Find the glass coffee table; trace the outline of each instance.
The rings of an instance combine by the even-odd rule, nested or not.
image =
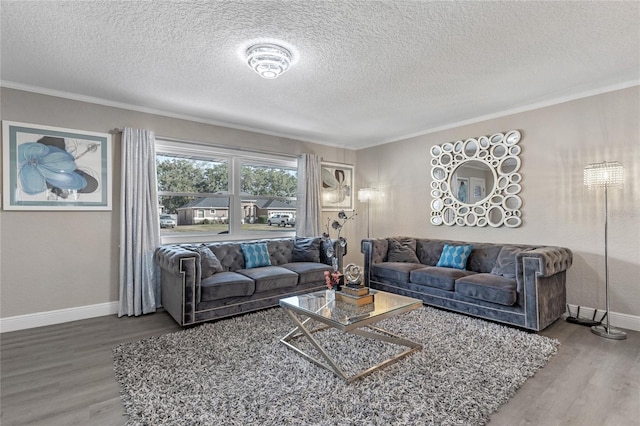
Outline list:
[[[312,362],[331,371],[348,382],[356,380],[394,362],[414,352],[422,349],[422,345],[418,343],[391,333],[378,327],[372,325],[384,319],[394,317],[423,306],[421,300],[376,290],[369,290],[374,296],[374,302],[370,304],[361,306],[350,305],[345,302],[335,301],[335,293],[331,290],[324,290],[315,292],[281,299],[279,304],[297,326],[279,341]],[[367,338],[387,342],[408,348],[407,349],[371,367],[349,376],[345,373],[323,347],[320,341],[312,335],[317,332],[329,328],[333,328],[343,332],[354,334]],[[312,356],[293,344],[297,339],[305,337],[320,355],[322,360]],[[322,326],[311,329],[308,326],[312,320],[321,323]]]

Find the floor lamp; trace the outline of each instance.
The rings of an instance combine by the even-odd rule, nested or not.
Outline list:
[[[369,218],[370,210],[370,205],[378,189],[372,188],[363,188],[358,191],[358,200],[363,203],[367,204],[367,238],[370,238],[370,216]]]
[[[605,252],[604,250],[605,266],[606,308],[606,326],[600,325],[591,327],[592,333],[605,338],[619,340],[626,339],[626,333],[610,326],[609,282],[608,259],[608,188],[622,188],[624,180],[624,169],[618,161],[589,164],[584,170],[584,184],[588,186],[588,189],[593,189],[604,188],[604,194],[605,220],[604,234]]]

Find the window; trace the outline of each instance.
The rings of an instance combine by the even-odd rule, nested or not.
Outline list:
[[[261,238],[267,233],[271,236],[275,233],[283,235],[293,235],[295,224],[297,180],[297,159],[289,157],[226,150],[205,145],[156,139],[156,153],[159,207],[159,214],[167,214],[175,217],[176,226],[161,228],[162,242],[189,242],[228,239]],[[288,215],[290,219],[276,227],[268,223],[269,218],[275,214]]]

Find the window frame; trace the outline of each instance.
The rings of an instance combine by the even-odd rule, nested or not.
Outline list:
[[[226,241],[289,237],[295,236],[295,228],[270,231],[259,231],[251,232],[242,230],[242,198],[248,198],[246,194],[241,194],[241,173],[243,165],[252,165],[281,167],[298,170],[298,157],[284,154],[266,153],[241,149],[235,149],[225,148],[203,143],[174,140],[156,137],[155,147],[156,156],[161,155],[181,157],[186,159],[193,158],[216,161],[226,160],[228,165],[228,193],[223,194],[174,192],[170,191],[158,191],[158,196],[185,196],[208,197],[215,196],[229,199],[228,224],[228,233],[224,234],[200,232],[168,234],[161,234],[161,244],[182,243],[191,243],[215,241]],[[297,197],[257,195],[250,195],[251,199],[262,200],[288,200],[297,201]]]

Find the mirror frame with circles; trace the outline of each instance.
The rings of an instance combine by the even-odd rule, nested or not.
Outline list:
[[[521,190],[522,176],[519,172],[521,165],[520,155],[521,149],[518,145],[522,136],[519,130],[511,130],[507,132],[436,145],[431,148],[431,195],[433,199],[430,203],[431,211],[430,223],[433,225],[462,226],[520,227],[522,223],[521,205],[522,201],[519,194]],[[493,175],[493,189],[487,188],[486,194],[482,200],[470,204],[459,200],[453,193],[455,186],[452,180],[457,168],[472,161],[477,161],[487,166]]]

